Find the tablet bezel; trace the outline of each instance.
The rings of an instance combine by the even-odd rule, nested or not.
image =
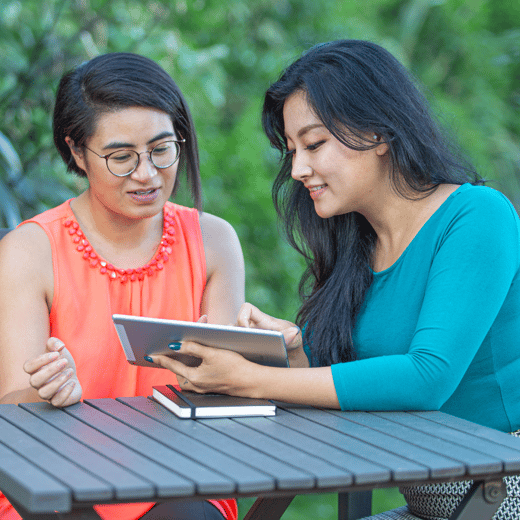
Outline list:
[[[143,357],[147,355],[163,354],[195,367],[200,361],[196,358],[180,354],[168,347],[168,343],[191,340],[206,345],[235,351],[242,355],[249,360],[263,365],[283,367],[289,367],[287,352],[282,332],[257,329],[213,324],[115,314],[112,318],[126,358],[129,363],[139,366],[163,368],[156,364],[148,362]]]

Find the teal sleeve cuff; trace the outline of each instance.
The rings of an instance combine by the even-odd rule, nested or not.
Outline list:
[[[305,335],[306,330],[307,326],[306,322],[302,329],[301,334],[302,332],[302,341],[304,353],[305,353],[308,359],[310,367],[317,366],[313,363],[312,359],[312,355],[310,347],[306,340]]]
[[[333,381],[340,406],[343,411],[352,409],[349,403],[347,396],[348,394],[345,387],[343,383],[345,379],[343,372],[343,364],[331,364],[331,369]]]

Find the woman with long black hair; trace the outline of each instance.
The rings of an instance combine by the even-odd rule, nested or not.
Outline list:
[[[237,322],[243,326],[284,330],[293,369],[261,367],[236,355],[191,343],[184,343],[180,351],[202,357],[202,364],[195,369],[158,355],[153,360],[177,373],[184,388],[201,392],[213,391],[350,410],[439,410],[503,431],[514,432],[520,428],[520,387],[515,383],[520,366],[520,221],[512,204],[500,192],[485,186],[432,117],[427,102],[404,67],[384,48],[366,41],[344,40],[315,46],[287,68],[266,93],[262,123],[272,145],[282,153],[282,166],[273,188],[274,200],[290,242],[309,262],[299,287],[303,302],[295,322],[303,329],[303,341],[293,324],[267,316],[248,303],[242,307]],[[379,518],[448,518],[470,484],[454,482],[447,487],[403,488],[409,507]],[[520,519],[517,482],[509,479],[509,497],[494,518]]]

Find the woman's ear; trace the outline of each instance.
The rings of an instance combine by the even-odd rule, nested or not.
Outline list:
[[[84,154],[82,148],[76,147],[74,141],[69,136],[65,136],[65,141],[67,144],[76,163],[76,165],[84,171],[86,171],[85,164]]]
[[[380,144],[376,145],[375,149],[377,154],[380,156],[382,156],[388,153],[389,148],[387,143],[386,142],[381,140],[381,136],[376,134],[374,134],[374,140]]]

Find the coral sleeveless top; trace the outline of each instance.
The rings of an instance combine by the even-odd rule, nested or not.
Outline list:
[[[51,242],[54,277],[54,294],[50,316],[50,334],[61,339],[74,358],[78,377],[83,389],[83,399],[108,398],[151,395],[152,385],[177,384],[176,375],[164,369],[137,367],[127,363],[111,317],[113,313],[190,321],[196,321],[200,316],[201,302],[206,280],[205,256],[197,210],[167,202],[164,208],[163,237],[154,256],[143,268],[122,270],[110,264],[96,254],[80,228],[71,209],[70,200],[27,221],[37,223],[45,230]],[[154,503],[95,506],[97,513],[104,519],[134,520],[146,513]],[[210,500],[228,520],[237,520],[237,509],[235,500]],[[7,520],[20,518],[0,492],[0,519]]]

